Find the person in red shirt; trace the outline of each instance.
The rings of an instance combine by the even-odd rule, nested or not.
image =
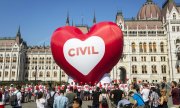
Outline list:
[[[177,82],[176,81],[172,81],[171,84],[171,89],[169,93],[169,96],[172,96],[172,100],[173,104],[174,107],[179,108],[180,106],[180,91],[178,87],[177,86]]]

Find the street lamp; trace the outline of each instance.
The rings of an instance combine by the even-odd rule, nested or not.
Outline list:
[[[35,85],[36,85],[37,73],[37,66],[36,64],[35,71]]]
[[[61,86],[61,67],[60,69],[60,73],[59,78],[60,84]]]

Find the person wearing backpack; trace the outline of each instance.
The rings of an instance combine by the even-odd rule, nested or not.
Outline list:
[[[107,93],[105,89],[103,88],[99,97],[99,101],[100,105],[99,103],[99,108],[108,108],[108,98],[109,100]]]
[[[15,92],[13,92],[10,98],[10,104],[12,107],[13,108],[22,108],[21,102],[22,96],[20,91],[21,87],[19,86],[17,86]]]
[[[37,108],[45,108],[45,99],[43,97],[43,93],[41,92],[39,92],[37,96],[36,103],[37,104]]]
[[[54,99],[58,96],[59,96],[59,94],[55,92],[55,88],[54,87],[50,87],[49,92],[47,94],[46,99],[46,103],[45,107],[48,108],[53,108]]]
[[[73,87],[71,87],[70,86],[69,91],[66,95],[67,99],[68,98],[69,103],[68,104],[70,105],[67,105],[71,108],[72,108],[73,102],[74,99],[78,97],[77,96],[73,91]]]
[[[6,105],[7,102],[9,102],[10,96],[9,92],[7,88],[7,86],[5,86],[4,93],[3,92],[4,98],[4,104]]]

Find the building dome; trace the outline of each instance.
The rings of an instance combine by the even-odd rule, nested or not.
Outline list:
[[[160,20],[161,18],[161,10],[156,4],[151,1],[153,0],[147,0],[147,2],[143,5],[138,14],[137,19],[140,20]]]

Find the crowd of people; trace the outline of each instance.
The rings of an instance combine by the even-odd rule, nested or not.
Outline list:
[[[101,84],[89,85],[85,83],[84,85],[72,84],[65,85],[65,84],[53,86],[54,85],[48,84],[46,85],[38,84],[34,86],[30,84],[23,85],[19,86],[20,85],[16,86],[12,84],[9,86],[1,86],[0,89],[0,101],[2,101],[4,105],[8,104],[12,106],[12,108],[22,108],[22,103],[28,102],[32,102],[32,101],[36,102],[37,108],[82,108],[82,102],[91,100],[93,105],[89,105],[86,107],[91,108],[168,108],[168,103],[169,97],[172,97],[172,101],[173,105],[175,108],[179,108],[180,106],[180,85],[176,84],[178,83],[172,80],[171,85],[167,85],[164,81],[160,84],[147,84],[149,83],[138,84],[135,82],[131,84]]]

